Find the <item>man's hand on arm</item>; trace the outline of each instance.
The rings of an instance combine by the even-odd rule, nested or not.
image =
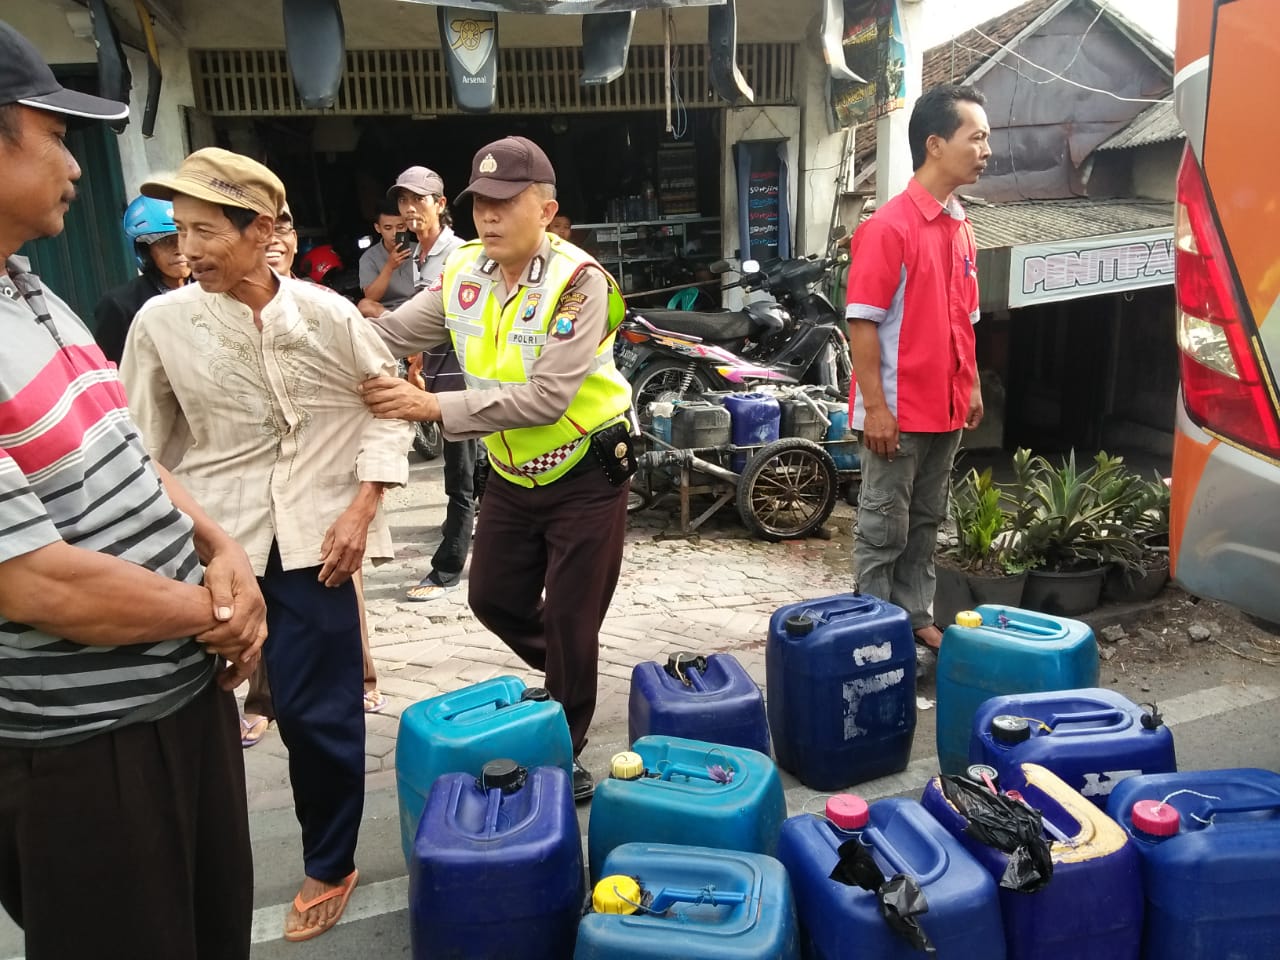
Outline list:
[[[197,553],[206,568],[204,584],[210,595],[215,626],[196,635],[197,640],[234,663],[244,665],[250,672],[257,662],[266,633],[266,607],[253,568],[243,548],[203,511],[190,494],[166,468],[153,462],[167,493],[177,508],[191,518],[194,526],[194,542]]]
[[[415,385],[403,379],[383,376],[369,379],[360,385],[360,391],[365,404],[377,419],[399,419],[415,422],[432,422],[441,420],[439,401],[434,393],[426,392]]]
[[[356,571],[360,569],[366,546],[368,527],[376,512],[384,486],[379,482],[361,482],[358,493],[351,504],[327,531],[321,549],[321,568],[317,579],[328,587],[335,587],[347,582]]]

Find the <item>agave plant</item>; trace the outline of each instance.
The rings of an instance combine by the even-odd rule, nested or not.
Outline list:
[[[1000,486],[992,480],[992,470],[988,468],[980,472],[972,468],[959,481],[953,482],[949,501],[951,516],[957,530],[957,543],[946,551],[946,555],[966,571],[974,573],[1011,574],[1022,572],[1027,566],[1015,554],[1016,541],[1012,534],[1012,517],[1002,504],[1003,497]]]
[[[1046,569],[1060,571],[1114,564],[1129,570],[1140,565],[1141,546],[1138,534],[1128,521],[1146,491],[1143,480],[1123,466],[1123,459],[1098,452],[1090,466],[1078,470],[1073,450],[1058,467],[1022,448],[1013,456],[1014,481],[1004,489],[1015,505],[1013,524],[1017,553],[1033,561],[1039,560]]]

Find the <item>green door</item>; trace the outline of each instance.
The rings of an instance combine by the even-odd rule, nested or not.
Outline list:
[[[39,275],[46,287],[64,299],[91,328],[94,308],[105,291],[132,278],[137,272],[135,258],[122,230],[121,222],[126,203],[116,134],[104,123],[91,122],[71,125],[66,140],[83,173],[76,186],[77,197],[65,218],[64,230],[59,236],[26,243],[18,253],[31,259],[33,271]],[[94,92],[96,67],[55,70],[61,83],[70,88]]]

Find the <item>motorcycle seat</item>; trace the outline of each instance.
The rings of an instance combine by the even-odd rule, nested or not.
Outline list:
[[[704,341],[716,342],[747,338],[753,335],[758,326],[747,313],[726,311],[706,313],[689,311],[658,309],[644,309],[637,312],[656,328],[698,337]]]

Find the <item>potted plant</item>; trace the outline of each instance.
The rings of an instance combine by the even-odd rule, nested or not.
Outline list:
[[[974,603],[998,603],[1013,606],[1020,606],[1028,567],[1018,550],[1018,542],[1012,527],[1012,515],[1004,508],[1001,488],[993,481],[991,468],[980,472],[972,468],[958,481],[953,482],[949,500],[951,516],[956,528],[956,542],[943,553],[963,571]]]
[[[1121,521],[1141,494],[1141,480],[1123,466],[1123,459],[1098,452],[1091,466],[1078,470],[1073,450],[1058,467],[1022,448],[1014,456],[1014,482],[1005,490],[1015,504],[1014,522],[1020,555],[1034,560],[1023,595],[1023,605],[1048,613],[1076,616],[1097,607],[1108,565],[1134,570],[1140,562],[1141,548],[1135,532]]]
[[[1152,599],[1161,591],[1169,579],[1170,571],[1168,541],[1170,491],[1166,482],[1157,474],[1153,479],[1137,481],[1137,494],[1127,508],[1118,513],[1116,520],[1131,530],[1140,547],[1138,565],[1129,567],[1113,566],[1108,573],[1104,585],[1104,597],[1119,602],[1139,602]]]

